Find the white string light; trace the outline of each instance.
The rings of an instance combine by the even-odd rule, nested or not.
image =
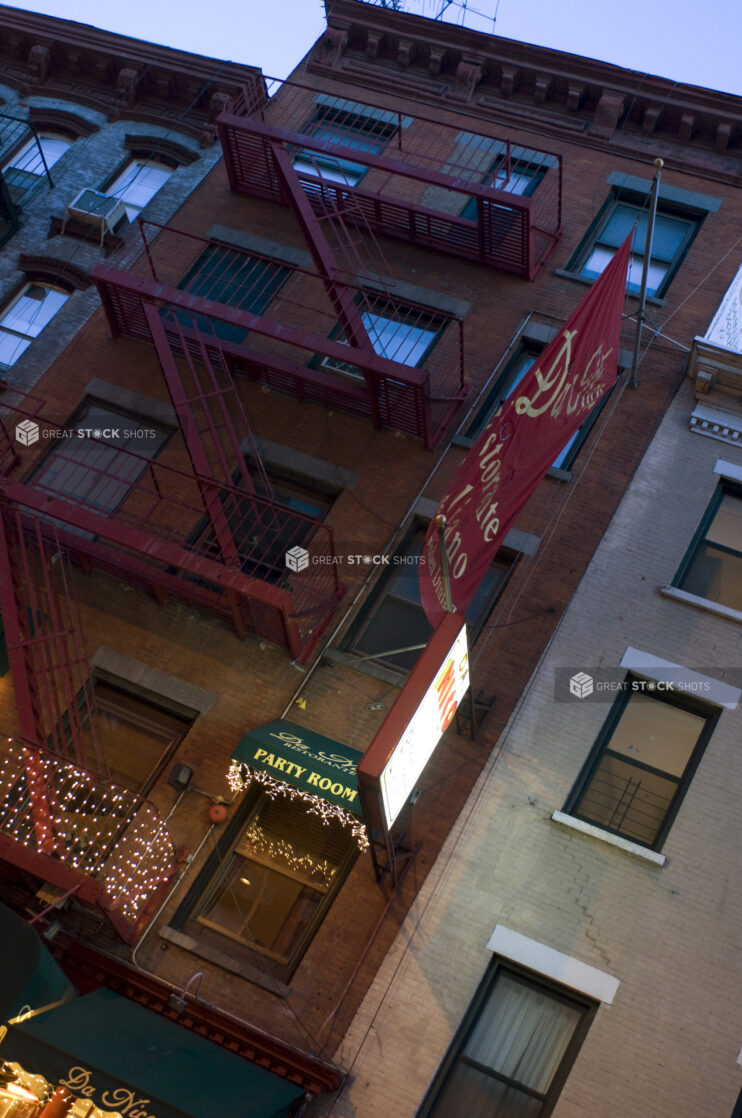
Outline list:
[[[233,792],[237,793],[245,790],[253,780],[262,784],[267,794],[274,798],[279,795],[284,795],[292,799],[299,799],[306,803],[308,812],[318,815],[323,823],[328,825],[333,819],[350,829],[362,853],[369,849],[369,841],[365,825],[352,813],[340,805],[335,804],[279,780],[264,771],[250,768],[243,763],[233,759],[227,775],[227,780]]]

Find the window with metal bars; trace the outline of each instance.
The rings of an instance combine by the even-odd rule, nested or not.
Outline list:
[[[242,572],[278,585],[286,582],[292,575],[285,562],[286,553],[296,546],[308,547],[318,523],[326,518],[338,493],[320,489],[307,480],[300,481],[268,472],[270,492],[255,471],[255,496],[242,489],[234,491],[222,490],[220,497],[231,539],[237,551]],[[211,524],[206,518],[196,528],[189,543],[199,551],[216,558],[218,553],[217,537]]]
[[[359,152],[382,153],[387,145],[397,135],[397,126],[379,118],[379,114],[372,111],[363,112],[363,106],[355,106],[351,103],[349,107],[328,105],[318,107],[310,120],[302,130],[305,134],[335,145],[346,147]],[[365,164],[306,148],[293,153],[293,165],[297,173],[314,177],[352,187],[358,184],[368,169]]]
[[[611,710],[588,760],[565,806],[567,813],[651,849],[660,849],[718,719],[718,711],[675,692],[669,694],[629,675],[623,689]]]
[[[199,257],[177,286],[190,293],[236,309],[246,310],[255,315],[263,315],[290,275],[290,269],[278,263],[219,245],[210,245]],[[197,328],[206,334],[214,334],[223,341],[239,344],[246,338],[248,331],[215,318],[178,312],[177,319],[185,329]],[[170,308],[162,313],[167,320],[174,312]]]
[[[392,306],[382,297],[366,295],[358,304],[360,317],[374,352],[379,356],[409,367],[421,367],[438,341],[447,323],[443,317],[416,306],[399,304]],[[324,357],[319,360],[320,367],[352,379],[363,380],[363,373],[356,365],[333,358]],[[346,344],[346,339],[340,330],[335,330],[333,340]]]
[[[111,513],[119,507],[147,468],[147,461],[155,458],[171,435],[167,430],[110,405],[87,399],[82,407],[72,416],[48,453],[31,475],[32,485],[54,496],[69,497],[106,513]]]
[[[678,588],[705,600],[712,601],[742,613],[742,486],[725,481],[719,485],[673,582]]]
[[[12,201],[17,204],[21,203],[47,175],[47,171],[51,169],[73,144],[74,140],[68,136],[51,132],[39,132],[28,139],[3,165],[3,174],[9,190]]]
[[[418,1118],[491,1118],[494,1114],[509,1118],[544,1118],[552,1112],[597,1008],[595,1003],[547,980],[542,980],[500,959],[495,959],[480,987],[433,1084],[418,1114]]]

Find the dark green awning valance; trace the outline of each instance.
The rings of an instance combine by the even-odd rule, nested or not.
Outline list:
[[[303,1089],[198,1036],[183,1027],[107,989],[101,989],[9,1027],[0,1047],[0,1059],[17,1062],[30,1074],[41,1074],[52,1084],[63,1083],[72,1093],[108,1110],[126,1114],[131,1108],[144,1118],[212,1118],[216,1115],[243,1115],[247,1118],[286,1118]]]
[[[361,845],[366,846],[365,829],[356,822],[362,818],[356,771],[362,754],[346,745],[284,720],[278,720],[245,733],[233,752],[229,780],[234,789],[242,788],[252,779],[256,779],[275,791],[280,791],[282,787],[291,794],[297,794],[320,807],[320,813],[324,814],[321,804],[330,805],[329,813],[354,828],[363,838]]]

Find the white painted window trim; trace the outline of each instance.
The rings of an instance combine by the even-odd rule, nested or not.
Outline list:
[[[735,481],[742,482],[742,464],[731,463],[722,459],[718,459],[715,464],[713,469],[713,473]]]
[[[665,596],[706,611],[742,623],[742,612],[717,602],[694,595],[673,586],[665,586],[660,588],[660,592]]]
[[[611,832],[606,831],[595,825],[570,815],[561,811],[555,810],[551,816],[552,821],[590,836],[620,849],[625,852],[659,866],[664,866],[667,860],[666,856],[656,851]]]
[[[660,681],[671,681],[676,685],[678,694],[695,697],[708,704],[734,710],[739,703],[742,691],[722,681],[694,671],[682,665],[665,660],[650,653],[628,646],[620,662],[620,666],[646,679]]]
[[[487,944],[488,949],[499,956],[553,980],[566,987],[608,1005],[613,1002],[620,980],[611,975],[502,925],[497,924]]]

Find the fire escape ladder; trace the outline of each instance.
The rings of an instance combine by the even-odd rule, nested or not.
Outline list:
[[[314,211],[289,156],[281,144],[277,142],[271,145],[275,164],[285,196],[298,221],[320,276],[350,345],[368,356],[372,356],[374,352],[356,297],[347,285],[348,275],[339,266],[321,223]],[[373,399],[376,395],[369,373],[363,371]]]
[[[45,541],[40,522],[6,510],[2,516],[2,555],[0,562],[2,589],[2,609],[6,625],[6,638],[21,732],[26,740],[46,746],[72,763],[87,767],[91,760],[98,772],[107,772],[105,759],[96,739],[89,689],[89,665],[85,654],[78,614],[71,593],[62,553],[58,545],[50,547]],[[87,758],[91,745],[95,758]]]
[[[188,342],[178,324],[182,345],[196,388],[194,396],[190,398],[175,357],[159,309],[150,303],[144,303],[144,310],[162,369],[189,453],[207,515],[211,523],[223,562],[231,570],[240,570],[239,552],[219,491],[226,484],[231,484],[231,474],[224,456],[224,449],[210,409],[212,398],[224,406],[229,401],[234,402],[237,395],[233,384],[226,394],[216,391],[210,395],[200,390],[200,384],[190,353]],[[217,468],[212,463],[202,436],[207,430],[211,437],[211,448],[217,453]],[[206,418],[206,427],[200,429],[195,412],[195,403],[202,405]],[[252,480],[248,478],[248,492],[255,492]],[[223,474],[221,479],[214,477],[215,467]],[[213,374],[213,367],[204,348],[205,357]],[[227,430],[235,432],[230,420]],[[242,457],[237,443],[238,457]]]
[[[386,288],[394,285],[393,273],[374,234],[365,212],[349,181],[345,179],[346,190],[327,189],[322,180],[322,169],[315,154],[307,149],[302,154],[303,161],[314,167],[316,177],[322,184],[311,196],[313,207],[329,232],[328,239],[337,258],[343,261],[349,276],[372,280]],[[336,174],[344,176],[342,165],[338,160]],[[351,232],[351,228],[356,229],[356,236]]]

